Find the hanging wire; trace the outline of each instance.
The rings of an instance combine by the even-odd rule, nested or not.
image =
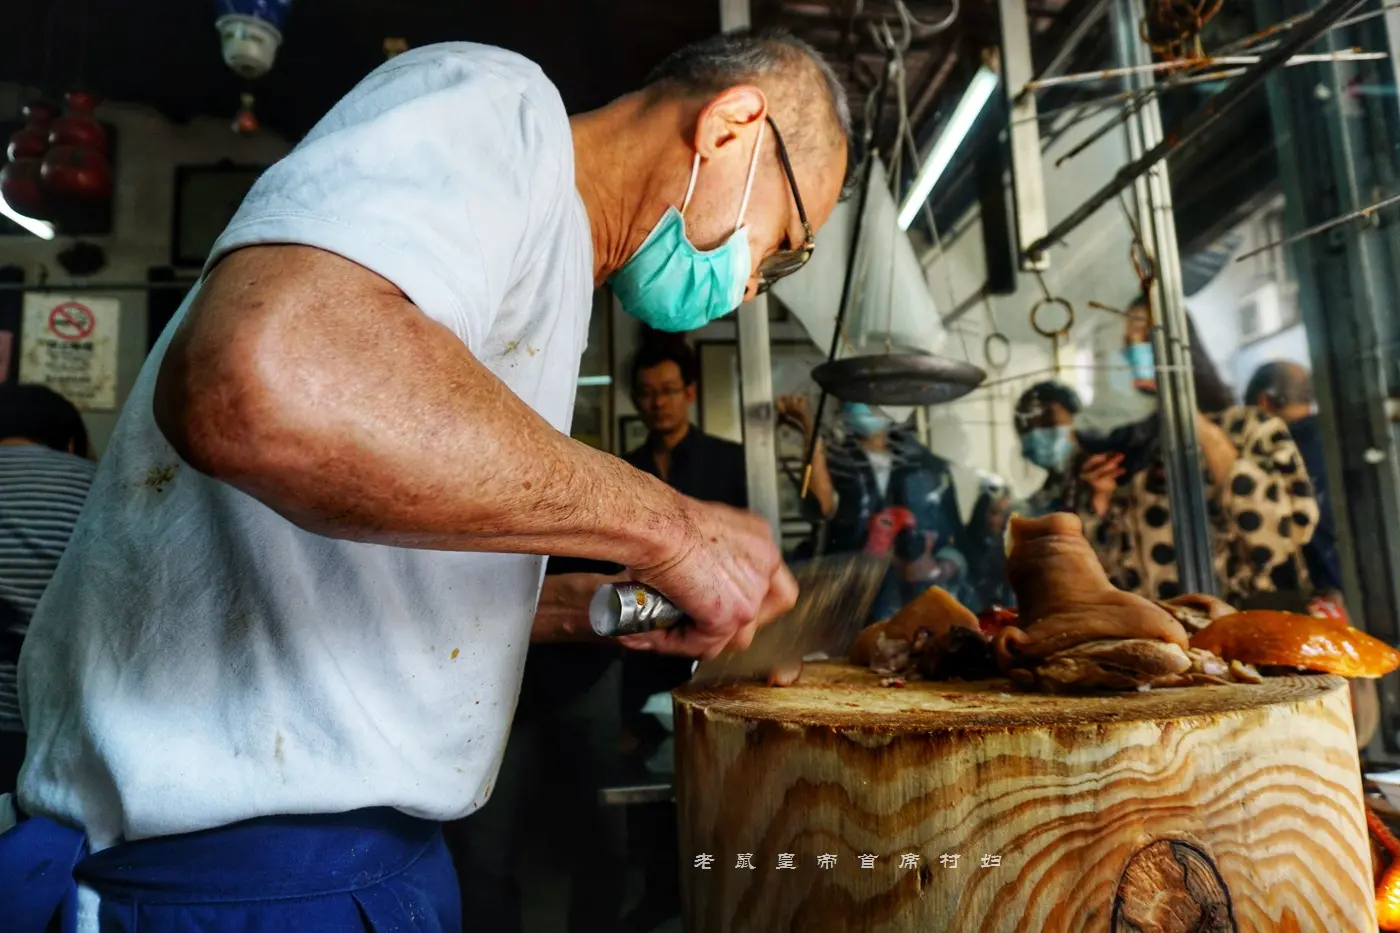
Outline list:
[[[1155,97],[1164,92],[1192,83],[1236,77],[1242,70],[1234,69],[1209,75],[1200,75],[1194,70],[1206,63],[1194,62],[1190,66],[1144,88],[1126,93],[1131,103],[1120,113],[1097,128],[1066,154],[1057,159],[1055,165],[1059,167],[1084,151],[1112,130],[1125,124]],[[1301,25],[1313,17],[1313,11],[1307,11],[1223,46],[1214,53],[1216,58],[1233,56],[1243,51],[1261,52],[1278,44],[1264,40]],[[1323,34],[1379,16],[1392,9],[1400,8],[1400,2],[1392,2],[1377,10],[1341,20],[1324,30]],[[1374,56],[1387,57],[1383,54],[1353,50],[1335,54],[1333,58],[1310,56],[1297,56],[1287,64],[1303,64],[1315,60],[1336,60],[1335,56]],[[1068,129],[1102,111],[1092,101],[1082,105],[1087,112],[1077,113],[1061,130]],[[1124,99],[1124,95],[1116,95],[1114,99]]]
[[[1270,250],[1288,246],[1334,228],[1354,219],[1370,219],[1375,212],[1400,202],[1400,195],[1393,195],[1359,209],[1344,214],[1318,224],[1290,236],[1266,244],[1236,257],[1234,261],[1238,263]]]
[[[944,19],[936,23],[926,24],[915,17],[903,0],[895,0],[895,7],[906,32],[919,39],[924,39],[943,33],[953,26],[960,13],[960,0],[953,0],[950,11]]]
[[[983,357],[988,369],[994,372],[1003,372],[1011,362],[1012,348],[1010,340],[1001,330],[997,324],[989,294],[984,285],[981,293],[982,301],[987,316],[990,330],[983,338]],[[993,358],[991,349],[994,345],[1002,347],[1005,353],[1005,358],[998,363]]]

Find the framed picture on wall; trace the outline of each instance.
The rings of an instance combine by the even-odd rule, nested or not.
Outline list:
[[[176,168],[170,262],[175,267],[203,267],[216,239],[228,224],[257,178],[262,174],[266,166],[240,165],[225,161],[212,165],[183,165]]]
[[[707,433],[742,444],[741,377],[737,344],[732,341],[700,341],[695,345],[700,367],[697,398],[701,428]],[[805,394],[813,411],[820,389],[811,377],[811,369],[825,361],[826,355],[812,343],[805,341],[775,341],[770,344],[773,393],[775,398],[788,394]],[[801,457],[805,453],[802,436],[793,428],[779,427],[777,442],[779,457]]]
[[[622,455],[638,448],[645,444],[648,436],[648,430],[639,415],[623,415],[618,420],[618,443],[616,453]]]
[[[701,429],[709,434],[739,443],[743,442],[740,370],[737,345],[731,341],[702,341],[696,344],[699,363],[698,403]],[[770,344],[774,398],[791,393],[807,395],[809,407],[814,410],[819,389],[811,376],[811,369],[825,361],[825,354],[808,341],[781,341]],[[785,425],[778,425],[776,433],[779,508],[780,519],[786,525],[811,527],[802,514],[800,494],[801,471],[805,456],[805,439],[800,431]]]

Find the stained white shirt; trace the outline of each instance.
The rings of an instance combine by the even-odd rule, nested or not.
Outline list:
[[[264,815],[333,812],[380,805],[440,821],[464,816],[487,799],[512,717],[543,570],[543,557],[414,550],[336,540],[301,530],[260,502],[182,462],[153,422],[152,399],[158,368],[193,294],[159,340],[133,388],[68,549],[33,619],[20,663],[21,704],[31,744],[19,791],[22,807],[84,826],[97,849],[121,840],[198,830]],[[368,76],[285,158],[261,177],[214,248],[210,263],[242,246],[272,243],[307,244],[344,256],[393,282],[428,316],[444,325],[515,393],[563,433],[569,429],[593,286],[590,227],[575,185],[571,134],[561,97],[537,66],[509,51],[454,42],[401,54]],[[320,324],[312,303],[299,323],[311,335]]]

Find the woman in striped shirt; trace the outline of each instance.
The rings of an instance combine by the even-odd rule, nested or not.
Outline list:
[[[35,385],[0,385],[0,794],[14,790],[24,756],[25,738],[17,697],[16,672],[20,649],[29,620],[66,547],[95,474],[87,435],[79,412],[69,401],[46,387]]]

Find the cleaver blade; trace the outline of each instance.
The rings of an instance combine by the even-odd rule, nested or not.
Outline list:
[[[746,651],[726,651],[712,660],[698,662],[690,682],[698,686],[766,679],[772,670],[790,668],[811,655],[823,654],[833,658],[847,655],[864,624],[889,566],[889,560],[862,554],[841,554],[817,558],[791,566],[798,583],[799,595],[793,609],[759,630]]]

